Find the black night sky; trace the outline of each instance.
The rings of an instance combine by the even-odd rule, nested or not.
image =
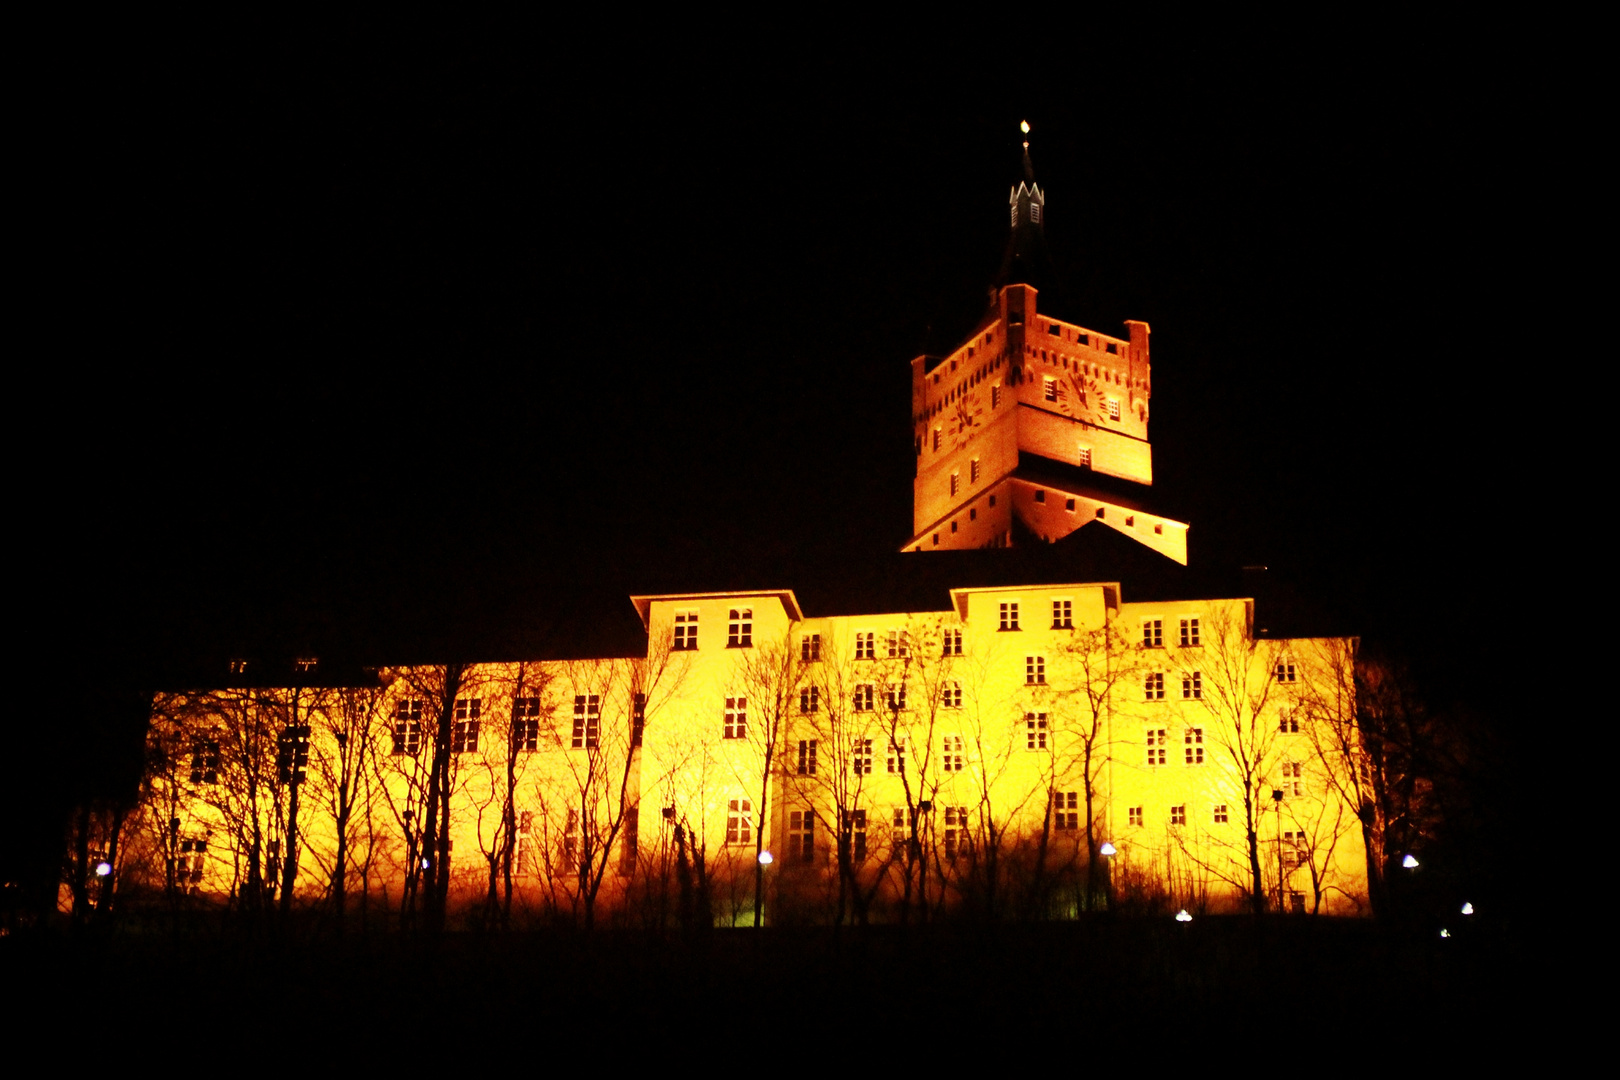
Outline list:
[[[1502,154],[1539,123],[1533,98],[1489,59],[1412,44],[1156,41],[1121,48],[1077,38],[1072,62],[1022,74],[1012,59],[974,64],[876,42],[864,53],[709,51],[497,28],[433,35],[350,26],[307,38],[262,28],[197,48],[171,43],[144,56],[83,135],[93,236],[68,287],[85,321],[66,331],[102,360],[54,372],[77,428],[39,507],[60,529],[42,565],[64,564],[48,608],[67,620],[51,647],[74,657],[87,684],[148,689],[240,656],[307,652],[385,660],[473,633],[507,647],[563,650],[585,612],[634,624],[626,593],[651,581],[753,569],[764,575],[892,553],[910,532],[909,358],[952,346],[976,319],[1001,255],[1022,117],[1048,204],[1047,238],[1074,300],[1055,314],[1113,334],[1127,317],[1153,324],[1155,490],[1190,519],[1194,563],[1269,565],[1372,641],[1418,666],[1437,698],[1463,701],[1504,723],[1526,699],[1515,638],[1490,629],[1538,610],[1529,594],[1502,595],[1498,582],[1531,576],[1530,528],[1502,505],[1528,466],[1497,456],[1506,391],[1491,356],[1548,328],[1528,272],[1542,244],[1525,177]]]

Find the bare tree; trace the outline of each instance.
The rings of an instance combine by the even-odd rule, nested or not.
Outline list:
[[[1247,874],[1239,880],[1254,913],[1265,912],[1267,891],[1262,863],[1262,817],[1280,776],[1279,725],[1273,704],[1275,664],[1282,651],[1276,642],[1254,638],[1246,609],[1230,604],[1211,608],[1194,623],[1192,644],[1178,656],[1185,666],[1183,698],[1199,701],[1211,719],[1211,741],[1218,752],[1224,782],[1236,791],[1243,809],[1244,840],[1242,855]]]
[[[755,804],[753,917],[756,928],[762,926],[764,913],[765,867],[760,857],[765,849],[771,814],[771,789],[777,778],[775,772],[792,713],[798,709],[800,688],[805,678],[799,649],[789,629],[778,640],[756,643],[743,651],[737,681],[746,698],[746,714],[740,723],[742,730],[727,733],[742,736],[754,752],[752,759],[759,772],[745,781],[756,786],[759,793]],[[727,716],[728,725],[734,724],[734,711]]]
[[[871,671],[852,664],[849,652],[835,636],[805,630],[799,643],[801,673],[794,733],[802,736],[789,750],[783,767],[801,801],[814,808],[820,830],[835,837],[833,848],[836,876],[833,917],[836,924],[851,916],[861,926],[869,921],[870,909],[896,851],[894,846],[868,843],[881,829],[871,797],[873,789],[874,740],[884,734],[873,721],[874,690],[869,700],[865,688],[873,677]]]
[[[1099,628],[1074,632],[1067,645],[1064,667],[1063,713],[1061,733],[1066,742],[1065,753],[1073,760],[1080,784],[1083,806],[1081,817],[1086,852],[1085,883],[1081,907],[1091,910],[1101,905],[1106,892],[1106,866],[1099,852],[1100,841],[1097,832],[1101,780],[1112,756],[1111,724],[1117,701],[1139,685],[1146,672],[1139,653],[1112,617]],[[1054,811],[1068,813],[1067,807]]]
[[[957,806],[959,817],[965,816],[971,840],[961,879],[983,918],[999,918],[1009,854],[1020,842],[1019,820],[1026,819],[1032,804],[1044,805],[1049,796],[1054,761],[1051,720],[1055,693],[1045,684],[1027,682],[1011,695],[1000,689],[992,674],[998,664],[1012,662],[995,647],[965,655],[956,667],[962,687],[966,758],[958,781],[971,795],[971,804]],[[1029,770],[1020,758],[1034,751],[1041,767]]]
[[[457,705],[465,696],[469,704],[462,709],[469,712],[472,691],[477,689],[468,663],[453,663],[407,668],[403,676],[409,693],[426,704],[432,724],[430,737],[426,739],[429,762],[424,781],[420,850],[422,927],[430,933],[439,933],[445,928],[451,877],[452,804],[457,768]],[[471,717],[462,716],[460,738],[464,743]]]
[[[306,714],[313,729],[312,752],[317,797],[332,828],[332,850],[314,853],[326,863],[329,900],[340,935],[345,931],[348,903],[348,881],[354,866],[354,845],[365,839],[362,867],[368,869],[373,856],[372,834],[374,763],[377,744],[386,734],[385,690],[380,684],[340,688],[328,693],[323,707]]]
[[[645,725],[646,691],[635,689],[641,677],[632,660],[587,660],[561,662],[556,685],[565,698],[572,696],[571,728],[561,740],[566,752],[563,776],[553,778],[553,789],[562,788],[553,801],[567,813],[561,853],[575,915],[587,930],[595,927],[600,892],[616,853],[627,877],[634,869],[640,822],[638,761]]]

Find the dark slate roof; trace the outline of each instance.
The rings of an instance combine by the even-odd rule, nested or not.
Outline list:
[[[408,611],[376,606],[334,612],[330,627],[307,649],[321,659],[317,675],[294,677],[289,654],[275,659],[262,650],[248,653],[256,662],[245,679],[228,675],[223,656],[160,676],[157,683],[174,688],[250,684],[354,685],[372,679],[367,667],[406,664],[645,655],[645,635],[630,595],[792,589],[807,617],[951,610],[951,588],[1118,582],[1124,602],[1241,598],[1257,599],[1257,628],[1272,637],[1336,636],[1354,632],[1342,619],[1330,618],[1270,574],[1196,566],[1182,566],[1095,520],[1059,541],[1002,549],[881,554],[817,564],[788,552],[776,557],[718,558],[702,569],[660,571],[625,568],[569,584],[505,581],[463,593],[454,610]]]
[[[1162,498],[1149,486],[1021,451],[1014,476],[1019,479],[1052,487],[1073,494],[1095,498],[1128,508],[1156,514],[1184,522],[1188,519],[1167,506]]]

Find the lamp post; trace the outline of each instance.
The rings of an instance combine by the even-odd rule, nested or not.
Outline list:
[[[1113,908],[1112,873],[1112,859],[1117,853],[1117,848],[1109,841],[1105,840],[1099,847],[1098,852],[1104,859],[1103,863],[1105,898],[1107,909],[1111,914]]]
[[[1276,812],[1276,830],[1278,873],[1278,909],[1280,914],[1284,909],[1283,900],[1283,856],[1280,825],[1281,821],[1281,810],[1284,792],[1281,788],[1272,790],[1271,794],[1274,801]]]

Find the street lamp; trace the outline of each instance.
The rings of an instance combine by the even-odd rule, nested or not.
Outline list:
[[[1117,850],[1113,844],[1105,840],[1099,849],[1099,853],[1107,858],[1117,854]]]
[[[769,866],[773,861],[773,855],[767,850],[761,850],[758,856],[758,862],[763,866]]]
[[[1414,855],[1409,853],[1403,856],[1401,864],[1405,869],[1415,869],[1419,867],[1419,862]]]
[[[1276,828],[1278,875],[1278,910],[1280,914],[1284,909],[1283,895],[1284,889],[1283,864],[1283,855],[1280,826],[1282,801],[1284,797],[1284,791],[1280,789],[1273,789],[1271,793],[1276,811]]]
[[[112,872],[112,868],[111,864],[105,861],[100,861],[96,866],[94,871],[97,878],[107,878]]]

